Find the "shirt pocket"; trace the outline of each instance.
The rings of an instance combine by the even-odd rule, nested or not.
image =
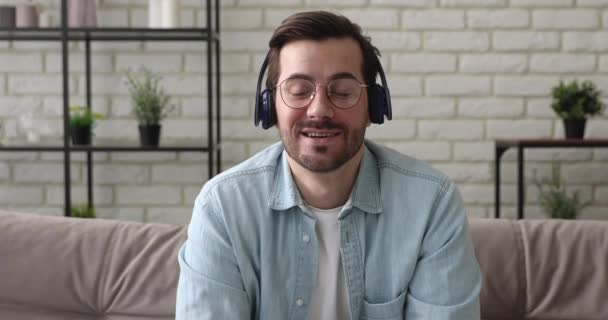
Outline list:
[[[392,320],[403,319],[404,314],[406,294],[407,290],[402,293],[396,298],[388,302],[382,303],[369,303],[364,298],[361,312],[361,319],[373,319]]]

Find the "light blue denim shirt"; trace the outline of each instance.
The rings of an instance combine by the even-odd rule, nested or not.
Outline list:
[[[462,201],[453,183],[445,176],[419,161],[365,140],[366,149],[350,199],[339,215],[342,263],[345,273],[352,319],[464,320],[479,319],[479,294],[481,283],[480,271],[474,254]],[[204,187],[196,199],[187,239],[179,253],[180,274],[177,295],[176,319],[180,320],[191,319],[306,319],[317,270],[317,242],[314,217],[307,213],[294,181],[281,143],[276,143],[237,166],[211,179]]]

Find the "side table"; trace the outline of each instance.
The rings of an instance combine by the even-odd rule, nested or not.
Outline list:
[[[513,140],[499,139],[495,141],[495,218],[500,218],[500,163],[502,155],[510,148],[517,148],[517,219],[523,219],[524,195],[524,149],[529,148],[578,148],[601,147],[608,147],[608,139],[525,139]]]

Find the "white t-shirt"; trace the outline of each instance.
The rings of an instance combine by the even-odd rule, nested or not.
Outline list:
[[[318,266],[316,278],[316,285],[312,292],[312,295],[309,307],[309,320],[324,320],[351,319],[348,295],[344,270],[342,264],[340,250],[340,231],[338,221],[338,216],[342,207],[326,210],[306,206],[317,219],[315,229],[318,241]]]

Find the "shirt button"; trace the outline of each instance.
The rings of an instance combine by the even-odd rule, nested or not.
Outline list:
[[[310,242],[310,236],[308,234],[304,234],[302,237],[302,241],[306,243]]]
[[[302,298],[297,298],[296,301],[296,305],[299,307],[303,306],[304,302]]]

